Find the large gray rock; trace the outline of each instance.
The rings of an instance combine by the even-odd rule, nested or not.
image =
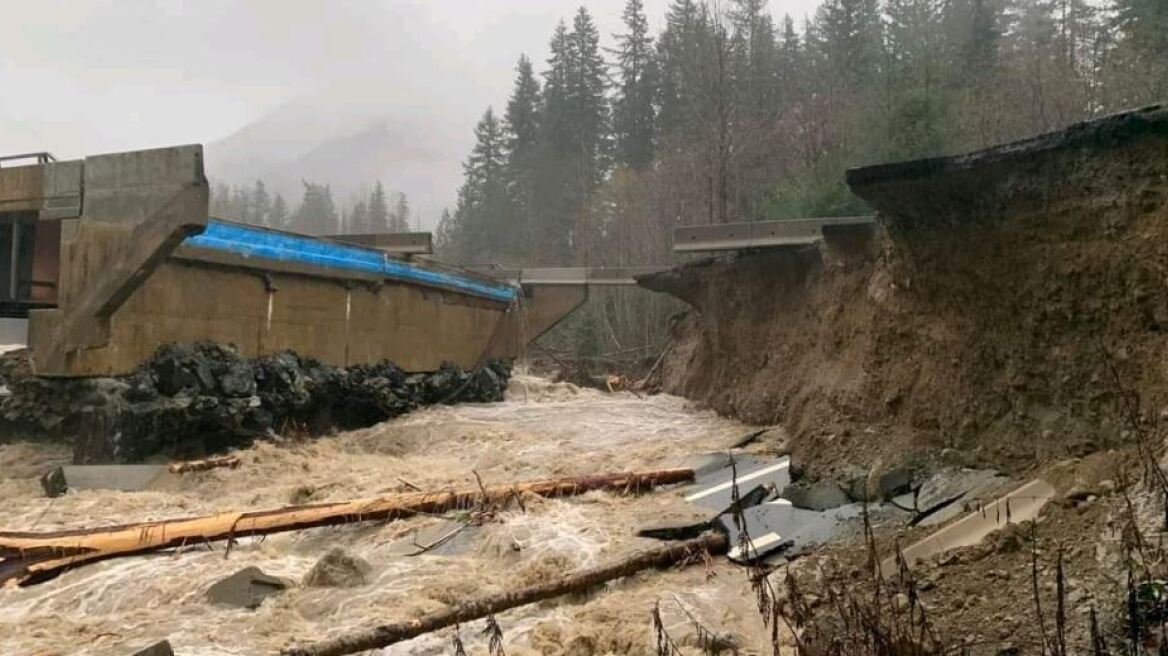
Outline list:
[[[70,490],[89,490],[94,489],[128,491],[159,490],[168,488],[174,483],[175,477],[165,465],[72,465],[55,467],[40,479],[47,496],[56,497]]]
[[[339,587],[343,588],[358,587],[366,584],[368,575],[373,570],[370,564],[359,557],[354,556],[339,548],[334,548],[325,554],[313,567],[304,578],[304,585],[310,587]]]
[[[908,468],[902,467],[897,467],[887,471],[880,476],[878,482],[879,490],[883,499],[888,499],[909,492],[912,486],[912,473]]]
[[[940,471],[921,485],[914,500],[918,516],[912,521],[914,525],[928,526],[941,523],[971,509],[990,503],[1007,486],[1011,483],[1010,479],[993,470],[965,469]]]
[[[849,496],[839,484],[829,479],[811,484],[797,483],[788,486],[782,490],[780,496],[790,501],[794,507],[807,510],[822,511],[842,506],[850,502]]]
[[[250,609],[258,608],[268,597],[275,595],[295,586],[294,582],[267,574],[257,567],[251,566],[213,584],[206,592],[207,599],[212,603]]]
[[[168,640],[163,640],[156,643],[134,653],[132,656],[175,656],[172,648]]]

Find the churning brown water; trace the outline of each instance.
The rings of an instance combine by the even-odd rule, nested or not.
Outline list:
[[[158,640],[168,638],[180,656],[273,654],[293,643],[329,637],[372,624],[407,619],[477,595],[520,586],[621,557],[656,543],[632,535],[639,524],[699,516],[675,491],[661,491],[633,499],[600,492],[566,500],[539,500],[502,512],[476,532],[467,550],[451,555],[400,555],[412,532],[442,520],[423,517],[397,522],[342,526],[243,540],[225,555],[224,545],[111,560],[71,571],[50,582],[22,589],[0,590],[0,654],[129,654]],[[306,442],[264,443],[239,452],[240,468],[187,475],[173,490],[135,493],[83,491],[52,500],[44,497],[37,478],[52,465],[68,462],[64,447],[22,443],[0,446],[0,528],[47,530],[248,509],[367,496],[412,484],[424,488],[474,484],[474,470],[489,484],[550,477],[676,465],[688,455],[718,450],[743,434],[745,427],[666,395],[638,399],[630,393],[607,394],[517,374],[502,404],[428,408],[371,428]],[[655,654],[650,611],[658,601],[672,636],[685,646],[694,632],[681,606],[711,629],[739,634],[747,644],[762,645],[765,637],[743,572],[721,563],[710,572],[702,567],[647,573],[611,584],[604,591],[513,610],[499,616],[507,654]],[[269,599],[255,611],[210,605],[203,596],[209,585],[251,564],[273,575],[299,580],[333,546],[365,559],[374,566],[367,585],[351,589],[299,587]],[[450,630],[387,648],[385,654],[452,654]],[[485,651],[481,622],[462,627],[460,635],[471,654]]]

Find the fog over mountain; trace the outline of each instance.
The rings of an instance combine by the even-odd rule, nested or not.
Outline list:
[[[432,227],[442,207],[452,204],[476,121],[488,104],[502,110],[519,53],[527,53],[541,71],[554,25],[584,4],[593,13],[608,46],[621,27],[622,0],[443,0],[292,2],[273,0],[156,0],[152,2],[93,3],[76,0],[44,0],[13,4],[0,26],[0,153],[49,150],[60,158],[194,142],[207,144],[210,176],[242,185],[261,177],[296,203],[301,177],[332,185],[339,201],[380,177],[389,189],[405,191],[424,226]],[[771,12],[799,17],[814,9],[815,0],[771,0]],[[668,0],[645,1],[654,31],[660,26]]]

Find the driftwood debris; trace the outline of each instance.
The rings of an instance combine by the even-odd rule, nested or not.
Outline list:
[[[173,462],[168,465],[168,470],[174,474],[182,474],[192,472],[198,472],[218,468],[229,468],[233,469],[239,466],[241,460],[236,456],[222,456],[196,460]]]
[[[235,538],[373,520],[395,520],[423,513],[431,514],[471,508],[483,504],[503,504],[524,494],[552,497],[574,496],[595,490],[643,491],[659,485],[690,481],[695,476],[693,470],[682,468],[553,479],[516,484],[394,494],[362,499],[243,512],[228,512],[208,516],[151,521],[115,526],[44,532],[0,532],[0,586],[27,585],[50,579],[68,569],[104,559]]]
[[[514,590],[488,595],[452,606],[417,618],[384,625],[348,634],[329,640],[288,648],[281,652],[283,656],[339,656],[381,648],[441,629],[493,615],[506,610],[590,588],[611,580],[631,575],[646,569],[703,561],[703,553],[724,553],[727,547],[727,538],[723,533],[711,532],[689,541],[677,543],[638,553],[626,559],[606,565],[580,571],[552,581],[537,584]]]

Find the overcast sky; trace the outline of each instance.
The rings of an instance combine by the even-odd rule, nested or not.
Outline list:
[[[500,108],[509,90],[515,60],[521,51],[530,54],[542,70],[547,41],[557,20],[568,17],[583,3],[595,15],[607,42],[620,28],[619,15],[625,0],[320,0],[76,0],[13,0],[6,3],[0,33],[0,154],[47,150],[61,158],[190,142],[210,143],[227,136],[285,103],[327,94],[341,122],[352,108],[372,100],[384,106],[387,97],[412,124],[428,121],[468,145],[474,122],[488,103]],[[815,8],[818,0],[771,0],[771,12],[801,17]],[[668,0],[645,0],[654,32],[660,27]]]

